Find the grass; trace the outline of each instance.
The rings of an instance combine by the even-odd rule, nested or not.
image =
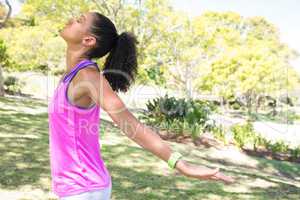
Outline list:
[[[157,200],[184,199],[189,200],[212,199],[212,200],[243,199],[299,199],[300,193],[300,165],[296,164],[247,156],[234,148],[220,150],[213,148],[196,147],[177,143],[167,142],[173,150],[177,150],[183,153],[189,162],[210,167],[219,167],[223,172],[236,178],[238,183],[230,185],[209,181],[202,181],[185,177],[174,171],[170,171],[165,162],[156,157],[136,144],[124,135],[118,128],[113,125],[104,111],[101,114],[101,121],[100,142],[102,146],[102,156],[112,176],[113,183],[112,200]],[[35,199],[48,200],[58,199],[51,191],[48,144],[48,125],[47,102],[28,98],[22,100],[11,97],[0,98],[0,171],[0,191],[1,199],[12,200],[16,199],[23,200]]]

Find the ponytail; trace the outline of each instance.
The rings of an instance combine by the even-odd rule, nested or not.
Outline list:
[[[135,36],[129,32],[122,32],[118,37],[117,41],[107,57],[104,64],[104,70],[103,68],[105,78],[107,79],[111,86],[114,91],[119,91],[126,92],[132,82],[134,82],[137,71],[137,56],[136,45],[137,41]]]
[[[96,37],[96,44],[94,48],[87,51],[84,56],[90,59],[95,58],[100,58],[108,53],[104,64],[103,73],[105,77],[114,91],[119,91],[126,92],[131,84],[134,80],[137,73],[137,57],[136,44],[138,43],[135,36],[129,32],[124,32],[119,35],[116,28],[111,20],[105,16],[97,12],[93,12],[93,22],[90,28],[90,32]]]

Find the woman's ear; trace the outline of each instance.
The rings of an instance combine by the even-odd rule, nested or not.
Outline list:
[[[96,39],[94,37],[90,36],[85,36],[82,41],[82,44],[85,46],[91,47],[96,45]]]

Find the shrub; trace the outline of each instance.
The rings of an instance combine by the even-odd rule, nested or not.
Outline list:
[[[292,159],[294,159],[295,160],[300,158],[300,146],[299,146],[295,148],[290,150],[290,152]]]
[[[181,134],[186,131],[190,133],[193,138],[195,138],[201,134],[202,132],[211,128],[211,126],[208,122],[209,120],[209,116],[216,107],[207,101],[197,100],[193,100],[191,99],[187,100],[183,98],[177,99],[174,97],[169,97],[167,93],[164,97],[155,98],[151,100],[146,103],[147,108],[147,112],[141,118],[145,119],[147,123],[166,129],[173,131],[176,133]]]
[[[237,145],[241,148],[242,148],[246,145],[248,145],[252,146],[253,149],[256,139],[257,136],[254,130],[252,123],[248,122],[244,125],[242,125],[238,124],[231,127],[231,130],[233,134],[234,139]]]
[[[215,137],[220,140],[226,144],[228,143],[228,142],[226,138],[226,133],[224,128],[220,126],[214,126],[211,131],[212,131],[212,132],[214,136]]]
[[[22,86],[23,84],[24,86],[24,83],[20,81],[19,80],[17,77],[12,76],[8,76],[4,78],[4,89],[7,94],[15,95],[16,94],[22,94],[21,90]]]
[[[273,144],[269,145],[269,149],[274,153],[287,153],[289,148],[289,146],[282,141],[278,141]]]
[[[270,141],[269,141],[262,137],[258,135],[257,135],[254,140],[254,145],[253,147],[255,151],[260,147],[265,148],[266,145],[270,144]]]
[[[233,132],[235,143],[241,148],[245,147],[247,145],[256,152],[258,147],[262,147],[262,148],[270,151],[273,153],[285,153],[290,154],[290,156],[294,159],[296,159],[300,157],[300,146],[296,148],[290,148],[288,144],[281,140],[279,141],[273,142],[264,138],[254,131],[254,129],[252,123],[248,122],[247,123],[242,125],[238,124],[231,127],[232,132]],[[221,134],[219,133],[217,132],[217,134]]]

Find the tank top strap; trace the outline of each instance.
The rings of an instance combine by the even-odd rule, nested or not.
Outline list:
[[[89,65],[93,65],[98,69],[96,70],[100,71],[98,67],[97,63],[90,60],[84,60],[80,62],[64,77],[63,82],[68,82],[66,81],[72,80],[72,79],[80,69],[82,69],[88,66]]]

